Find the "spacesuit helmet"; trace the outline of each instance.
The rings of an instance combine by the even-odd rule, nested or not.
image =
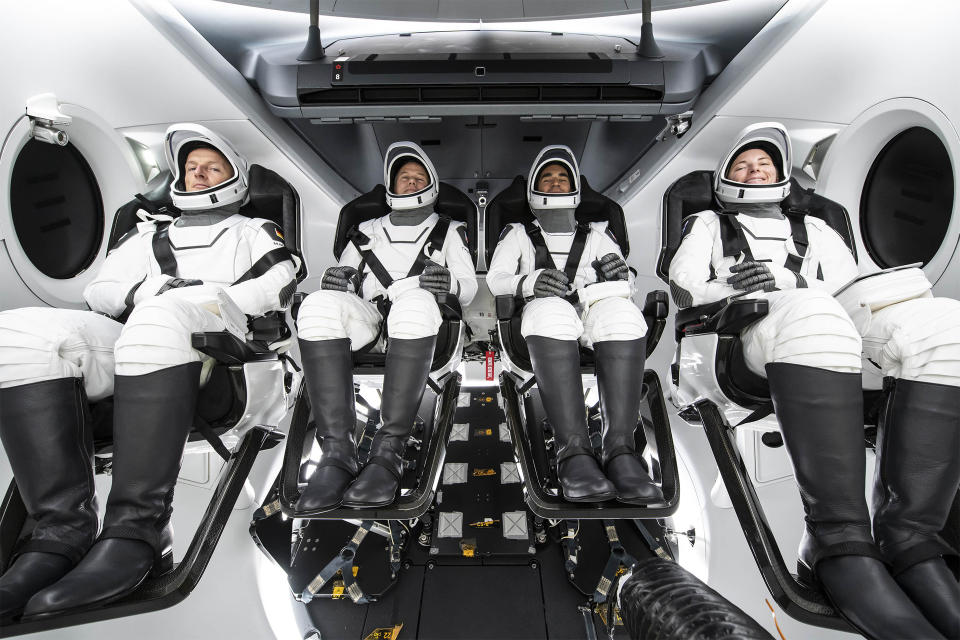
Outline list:
[[[740,134],[737,142],[722,159],[715,172],[714,181],[714,193],[721,202],[731,204],[781,202],[790,192],[790,174],[792,163],[792,150],[790,138],[785,127],[778,122],[763,122],[748,126]],[[739,182],[727,177],[738,157],[745,152],[752,149],[759,149],[766,153],[772,161],[777,175],[773,181],[761,183]]]
[[[393,211],[403,211],[432,205],[437,199],[439,192],[439,182],[438,175],[433,164],[427,155],[416,143],[406,141],[392,143],[388,148],[384,157],[384,171],[383,178],[386,189],[386,203]],[[410,160],[419,163],[426,171],[428,178],[428,182],[425,187],[412,193],[394,193],[396,175]]]
[[[164,145],[164,154],[168,165],[173,173],[173,181],[170,188],[171,199],[175,207],[183,211],[214,208],[238,202],[242,203],[247,198],[248,188],[248,162],[228,141],[207,128],[200,125],[189,123],[179,123],[170,126],[167,130]],[[222,182],[200,191],[188,191],[185,182],[185,166],[188,154],[199,148],[212,148],[219,152],[226,160],[232,170],[232,175]]]
[[[550,145],[540,151],[531,167],[527,185],[527,197],[529,205],[533,211],[541,211],[561,209],[569,210],[576,209],[580,202],[580,175],[577,160],[572,150],[564,145]],[[544,169],[555,164],[565,167],[568,173],[570,182],[570,191],[565,193],[539,191],[538,182]]]

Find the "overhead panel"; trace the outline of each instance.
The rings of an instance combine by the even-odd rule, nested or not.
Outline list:
[[[327,57],[311,62],[297,61],[298,48],[289,44],[262,46],[244,72],[276,115],[289,118],[309,118],[319,123],[395,120],[411,121],[470,115],[542,118],[627,120],[690,110],[702,87],[718,74],[722,65],[711,45],[662,43],[664,58],[648,59],[638,55],[634,44],[624,38],[550,32],[486,31],[479,30],[400,34],[343,39],[327,46]]]

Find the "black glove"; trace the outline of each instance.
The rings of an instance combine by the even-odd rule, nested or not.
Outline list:
[[[746,261],[735,265],[730,268],[731,273],[736,274],[729,277],[727,282],[736,289],[749,293],[757,291],[772,291],[776,289],[775,277],[766,262]]]
[[[157,292],[157,296],[171,289],[185,287],[201,285],[203,284],[203,280],[193,279],[172,278],[165,283]]]
[[[534,284],[533,290],[535,297],[540,298],[555,296],[564,297],[569,293],[568,288],[569,281],[566,275],[562,272],[556,269],[544,269],[537,278]]]
[[[629,270],[623,258],[615,253],[609,253],[594,261],[592,265],[597,272],[598,277],[598,281],[613,281],[628,280]]]
[[[358,273],[355,268],[348,266],[329,267],[324,273],[321,282],[321,289],[340,291],[346,292],[351,281]]]
[[[423,289],[438,296],[447,294],[451,292],[451,273],[447,268],[436,263],[431,260],[427,260],[425,268],[419,277],[419,286]]]

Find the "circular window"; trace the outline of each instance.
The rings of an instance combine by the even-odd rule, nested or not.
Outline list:
[[[937,135],[923,127],[914,127],[904,131],[891,140],[880,152],[867,175],[861,199],[860,224],[865,245],[869,254],[877,264],[884,268],[919,262],[925,265],[933,258],[945,237],[950,220],[954,197],[954,176],[947,150]]]
[[[36,268],[49,277],[63,279],[74,277],[92,263],[100,247],[104,225],[103,205],[99,188],[91,169],[81,154],[72,144],[62,147],[30,139],[25,145],[16,159],[11,176],[10,197],[13,226],[23,251]]]

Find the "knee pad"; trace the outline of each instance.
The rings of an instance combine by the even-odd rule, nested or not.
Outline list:
[[[879,364],[884,375],[911,380],[956,386],[960,386],[960,302],[946,298],[918,298],[889,306],[875,313],[864,341],[864,347],[869,357]]]
[[[423,289],[416,288],[408,290],[400,294],[393,300],[386,320],[389,337],[401,339],[417,339],[432,336],[437,334],[442,323],[442,317],[436,299],[433,294]]]
[[[611,297],[596,301],[587,312],[583,323],[584,327],[584,341],[587,347],[599,341],[618,341],[635,340],[645,337],[647,328],[646,321],[641,311],[631,300],[621,297]]]
[[[170,367],[202,360],[202,354],[192,348],[191,337],[194,331],[222,330],[224,325],[212,325],[204,315],[216,318],[213,314],[202,310],[194,304],[173,296],[156,296],[143,301],[134,308],[115,346],[116,370],[119,375],[142,375]]]
[[[521,335],[525,338],[531,336],[537,336],[553,338],[561,340],[578,340],[583,333],[584,328],[575,308],[568,302],[558,297],[548,297],[546,298],[537,298],[528,302],[523,308],[521,322]]]
[[[349,292],[326,290],[319,290],[307,295],[300,307],[296,323],[299,339],[314,341],[349,338],[352,349],[356,350],[366,345],[375,339],[379,333],[380,316],[374,305]]]
[[[21,385],[67,377],[81,377],[85,374],[81,367],[81,362],[92,360],[89,356],[91,347],[83,331],[84,322],[77,317],[93,313],[89,312],[43,308],[21,308],[0,312],[0,388]],[[104,339],[105,344],[112,344],[112,340]]]
[[[769,295],[770,309],[768,315],[743,332],[744,354],[749,368],[760,375],[765,375],[763,367],[768,363],[781,362],[821,368],[841,372],[859,372],[861,365],[861,339],[852,321],[837,301],[827,292],[809,289],[796,289]]]

